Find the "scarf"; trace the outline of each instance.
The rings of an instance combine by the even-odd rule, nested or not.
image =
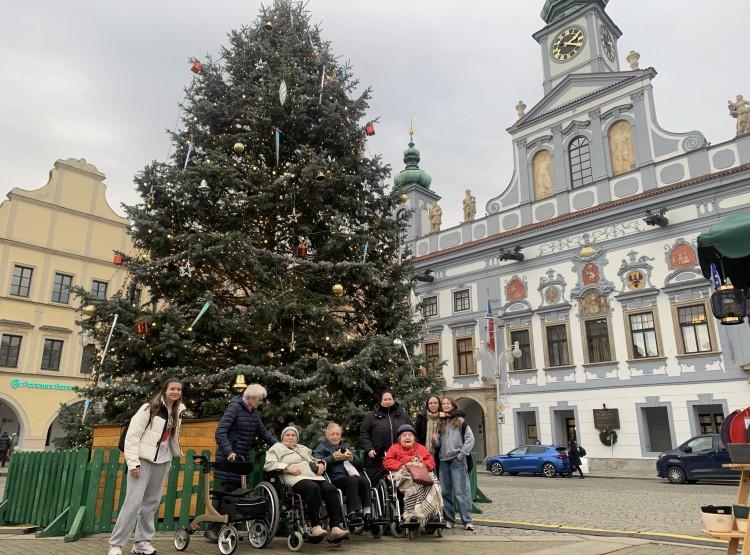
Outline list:
[[[437,434],[437,425],[439,420],[438,417],[439,413],[431,413],[427,412],[426,417],[426,433],[425,440],[426,446],[430,454],[435,455],[436,449],[433,443],[432,438],[433,434]]]
[[[248,402],[246,398],[242,397],[242,402],[249,412],[252,412],[254,409],[254,407]]]

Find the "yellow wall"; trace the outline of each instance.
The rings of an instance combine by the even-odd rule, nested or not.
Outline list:
[[[84,384],[87,377],[80,372],[83,349],[76,320],[80,318],[77,299],[71,294],[68,304],[51,302],[55,273],[71,274],[73,285],[90,289],[93,279],[108,282],[107,295],[111,296],[125,285],[126,276],[122,267],[113,265],[114,250],[128,252],[132,246],[126,232],[129,221],[115,213],[106,201],[105,176],[85,159],[56,160],[47,185],[35,190],[12,189],[0,206],[0,336],[13,335],[22,337],[18,361],[15,366],[0,366],[0,431],[19,432],[21,450],[43,450],[49,430],[61,404],[77,401],[76,394],[66,387]],[[16,264],[33,269],[29,297],[11,295],[11,281]],[[59,370],[41,370],[41,363],[45,339],[63,340]],[[52,388],[25,387],[24,382],[43,384]]]

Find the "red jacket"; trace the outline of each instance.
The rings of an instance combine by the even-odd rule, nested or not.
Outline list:
[[[404,464],[412,461],[412,458],[418,455],[422,460],[428,470],[432,471],[435,467],[435,462],[432,456],[424,446],[417,443],[413,444],[411,448],[405,448],[400,443],[396,443],[389,448],[383,462],[383,467],[388,470],[393,471],[399,470]]]

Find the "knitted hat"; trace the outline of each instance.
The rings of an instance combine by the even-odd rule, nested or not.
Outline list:
[[[399,439],[401,434],[406,431],[411,432],[416,438],[416,432],[414,428],[414,427],[409,424],[404,424],[399,427],[397,431],[396,437],[397,441]]]
[[[283,429],[280,438],[283,440],[284,435],[289,431],[293,431],[297,437],[298,442],[300,437],[299,430],[293,425],[289,425]]]

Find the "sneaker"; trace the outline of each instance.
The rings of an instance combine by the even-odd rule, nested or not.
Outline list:
[[[138,555],[155,555],[157,552],[155,548],[151,545],[149,541],[136,541],[131,550],[132,553]]]
[[[331,539],[334,540],[340,539],[348,536],[349,532],[346,530],[344,530],[339,527],[336,526],[331,529]]]
[[[204,532],[203,535],[209,542],[213,543],[217,543],[218,541],[218,535],[217,531],[211,528],[207,528]]]
[[[313,537],[322,537],[326,535],[326,531],[319,525],[317,525],[312,528],[310,535]]]
[[[122,552],[121,547],[115,546],[110,546],[109,548],[108,555],[122,555]]]
[[[465,526],[465,530],[470,531],[474,531],[474,527],[473,523],[467,523]]]

